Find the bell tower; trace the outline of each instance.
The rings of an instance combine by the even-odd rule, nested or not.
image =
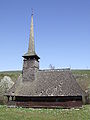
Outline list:
[[[35,74],[39,68],[39,59],[40,59],[38,55],[37,55],[35,51],[34,38],[33,22],[33,14],[32,12],[31,19],[30,31],[29,44],[28,51],[25,55],[24,53],[23,59],[24,57],[23,64],[23,71],[22,78],[23,76],[23,81],[28,81],[33,82],[31,81],[35,80]]]

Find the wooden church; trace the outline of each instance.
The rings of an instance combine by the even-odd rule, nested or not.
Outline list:
[[[70,69],[56,69],[40,70],[39,67],[39,61],[40,57],[36,54],[34,45],[34,41],[33,22],[33,15],[32,13],[31,18],[30,35],[29,42],[29,46],[28,51],[27,53],[23,55],[23,65],[22,76],[20,76],[16,82],[10,90],[5,94],[8,98],[8,105],[13,105],[23,107],[43,108],[57,108],[61,107],[66,108],[77,107],[81,107],[82,105],[82,99],[85,93],[84,92],[80,87],[77,82]]]

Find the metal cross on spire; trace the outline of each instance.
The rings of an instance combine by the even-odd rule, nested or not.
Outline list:
[[[33,7],[32,9],[31,7],[32,14],[33,16],[34,12]]]

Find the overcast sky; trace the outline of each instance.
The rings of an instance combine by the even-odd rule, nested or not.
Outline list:
[[[86,69],[86,68],[90,69],[90,0],[0,0],[0,71],[15,70],[21,70],[23,65],[23,60],[22,56],[26,53],[28,49],[29,37],[30,30],[31,12],[31,8],[35,9],[34,10],[34,28],[35,48],[36,52],[40,57],[40,69],[49,68],[50,63],[51,64],[57,68],[65,68],[70,67],[74,69]]]

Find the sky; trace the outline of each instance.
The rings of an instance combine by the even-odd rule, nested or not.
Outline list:
[[[31,14],[32,13],[31,9],[33,8],[34,12],[34,30],[35,48],[36,52],[40,58],[40,69],[45,69],[49,68],[49,65],[55,66],[56,69],[61,68],[67,68],[69,67],[73,69],[90,69],[90,0],[0,0],[0,71],[17,70],[21,70],[23,66],[23,60],[22,56],[26,53],[28,49],[29,39],[30,30]]]

